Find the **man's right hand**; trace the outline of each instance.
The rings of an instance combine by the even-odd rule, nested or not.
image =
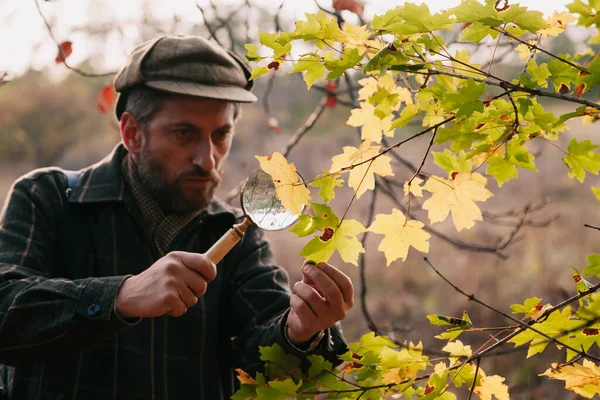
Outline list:
[[[157,261],[149,268],[141,273],[125,280],[117,295],[116,304],[116,311],[123,318],[146,317],[157,317],[167,314],[176,317],[183,315],[188,309],[196,304],[200,296],[204,295],[208,283],[216,278],[216,266],[203,254],[176,251],[168,254]]]

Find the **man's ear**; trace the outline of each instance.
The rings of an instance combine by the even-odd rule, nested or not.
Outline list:
[[[120,124],[120,128],[121,138],[125,148],[126,148],[136,161],[142,148],[143,133],[140,125],[133,115],[127,112],[124,112],[121,117]]]

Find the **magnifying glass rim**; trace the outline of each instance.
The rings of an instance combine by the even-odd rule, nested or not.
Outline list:
[[[260,168],[256,168],[253,172],[248,178],[241,191],[240,192],[240,204],[245,216],[251,219],[255,225],[264,230],[269,231],[278,231],[283,230],[288,228],[297,222],[301,214],[303,214],[307,207],[303,205],[302,211],[299,215],[295,215],[292,222],[287,225],[280,228],[274,229],[264,228],[260,226],[257,222],[252,219],[244,206],[243,196],[246,188],[251,179],[256,176],[259,172],[263,172],[265,174],[271,176]],[[306,188],[306,183],[304,183],[304,179],[300,173],[296,171],[297,174],[301,181]]]

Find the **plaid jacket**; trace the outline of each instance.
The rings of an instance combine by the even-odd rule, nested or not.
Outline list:
[[[278,343],[291,353],[295,352],[284,338],[282,328],[288,311],[290,291],[287,272],[275,265],[268,244],[257,229],[250,228],[243,239],[218,266],[218,275],[198,303],[179,319],[167,316],[128,323],[119,319],[113,312],[117,291],[127,275],[141,273],[160,257],[131,192],[121,174],[121,161],[125,151],[120,144],[106,159],[84,170],[76,187],[68,194],[66,175],[58,168],[36,170],[16,181],[8,196],[0,220],[0,363],[9,365],[9,399],[14,400],[45,399],[226,399],[235,391],[234,365],[253,371],[260,366],[258,346]],[[240,211],[216,201],[182,230],[172,243],[170,250],[205,252],[240,216]],[[334,327],[316,352],[331,360],[346,349],[340,331]]]

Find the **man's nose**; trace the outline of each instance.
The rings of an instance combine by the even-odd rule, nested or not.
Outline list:
[[[203,141],[197,145],[194,153],[194,157],[193,161],[194,165],[198,166],[203,170],[208,172],[213,170],[215,167],[215,158],[213,146],[210,141]]]

